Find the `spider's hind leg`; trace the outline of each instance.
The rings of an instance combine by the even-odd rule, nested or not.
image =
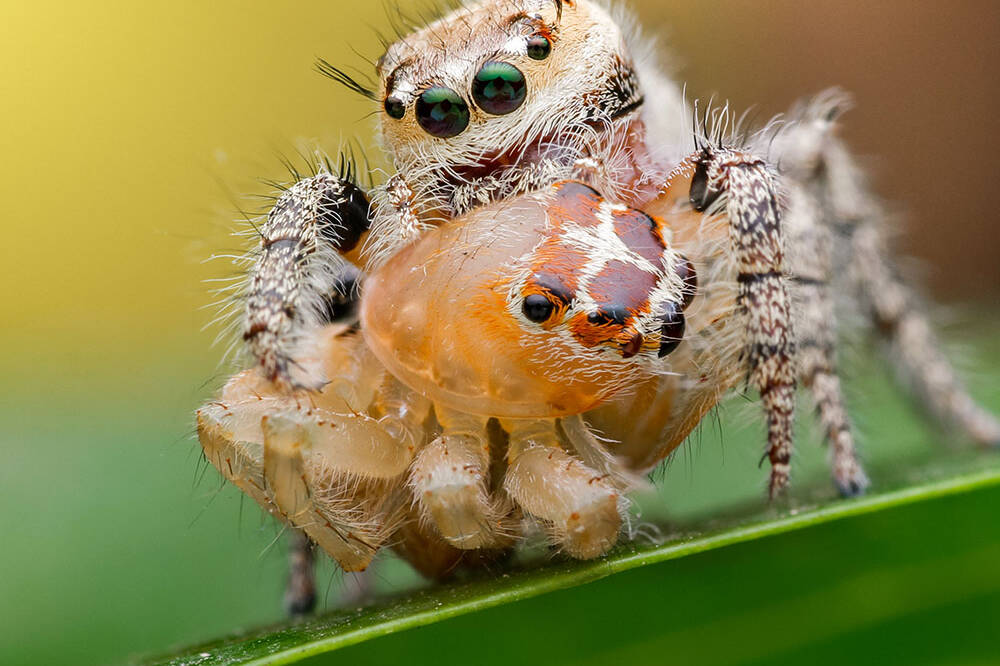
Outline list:
[[[299,530],[293,530],[289,536],[288,550],[289,577],[284,597],[285,608],[288,614],[292,616],[308,615],[314,610],[316,602],[315,568],[314,561],[313,544],[307,535]]]
[[[822,224],[822,213],[817,201],[794,183],[788,183],[788,205],[784,219],[793,274],[790,287],[794,310],[799,376],[814,398],[817,416],[830,448],[830,462],[835,483],[843,496],[859,495],[868,487],[868,480],[858,459],[850,421],[836,368],[837,331],[831,283],[833,238],[829,228]]]
[[[920,401],[937,419],[953,425],[973,440],[985,445],[1000,446],[1000,424],[995,417],[977,404],[967,391],[944,353],[931,323],[918,302],[887,261],[885,243],[874,226],[868,225],[855,231],[853,241],[854,271],[862,297],[868,307],[876,331],[889,343],[890,357],[904,379],[908,381]]]
[[[779,134],[775,142],[779,160],[789,177],[804,188],[822,208],[821,220],[832,241],[841,241],[844,247],[849,278],[863,309],[867,312],[876,331],[888,342],[892,361],[930,413],[940,420],[952,424],[979,443],[1000,445],[1000,422],[974,402],[963,386],[934,332],[934,328],[918,300],[900,277],[893,263],[885,233],[885,214],[877,198],[868,189],[864,176],[845,146],[835,135],[836,121],[848,102],[842,93],[833,91],[821,95],[799,110],[796,122]]]

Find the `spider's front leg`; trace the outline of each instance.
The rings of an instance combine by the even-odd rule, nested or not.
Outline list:
[[[378,391],[382,367],[368,362],[364,349],[348,326],[330,325],[342,319],[351,320],[361,274],[356,266],[371,224],[369,198],[348,178],[322,172],[297,182],[282,193],[258,231],[260,242],[252,261],[244,297],[243,338],[257,367],[232,379],[219,400],[199,410],[199,435],[208,458],[228,477],[275,516],[309,535],[310,540],[296,532],[290,543],[290,577],[286,604],[292,613],[307,612],[315,602],[310,538],[350,570],[362,570],[399,520],[393,499],[422,434],[422,407],[397,392],[389,381]]]
[[[369,202],[361,189],[349,180],[327,173],[320,173],[294,184],[280,196],[259,230],[260,244],[252,267],[245,299],[243,338],[266,378],[288,388],[320,388],[327,380],[315,364],[307,365],[305,359],[314,355],[308,347],[312,340],[311,332],[331,320],[338,302],[345,297],[345,276],[355,273],[349,265],[369,227]]]
[[[690,171],[690,202],[696,211],[723,214],[728,221],[728,243],[737,283],[736,313],[743,321],[744,336],[739,357],[745,365],[747,383],[759,391],[767,420],[768,446],[766,455],[771,464],[769,491],[773,498],[787,486],[792,448],[796,382],[796,359],[791,304],[785,271],[784,243],[780,207],[774,174],[764,161],[745,152],[724,148],[705,147],[682,168]]]
[[[303,348],[311,339],[307,332],[333,318],[338,303],[351,296],[346,277],[351,274],[342,255],[353,252],[369,226],[368,199],[353,182],[328,173],[321,173],[296,183],[280,196],[260,230],[260,243],[257,258],[251,270],[243,327],[243,338],[266,378],[288,387],[320,387],[325,379],[315,368],[303,365],[302,358],[309,353]],[[295,534],[290,541],[290,573],[285,605],[293,615],[309,612],[315,604],[311,543],[303,534]]]

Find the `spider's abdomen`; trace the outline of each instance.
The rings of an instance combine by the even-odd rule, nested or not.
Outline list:
[[[396,255],[367,279],[362,301],[362,329],[372,350],[396,377],[435,402],[468,413],[510,418],[549,417],[581,413],[601,404],[639,374],[655,373],[660,357],[674,348],[683,330],[683,304],[688,301],[683,273],[689,264],[669,247],[669,231],[657,220],[635,210],[608,202],[582,183],[563,182],[546,191],[477,210],[456,221],[433,230]]]

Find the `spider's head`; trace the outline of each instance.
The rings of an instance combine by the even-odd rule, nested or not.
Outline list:
[[[623,137],[644,100],[621,30],[603,8],[587,0],[485,0],[463,8],[392,45],[378,63],[381,137],[400,171],[427,195],[433,196],[454,213],[461,213],[479,203],[541,187],[568,176],[575,161]]]

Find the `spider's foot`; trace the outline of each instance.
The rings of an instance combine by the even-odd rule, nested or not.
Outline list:
[[[968,429],[970,434],[974,440],[987,447],[1000,448],[1000,423],[990,415],[985,413],[981,413],[978,418],[973,420]]]
[[[784,494],[788,486],[790,478],[790,465],[786,462],[776,462],[772,464],[768,491],[770,500],[774,501]]]
[[[851,467],[846,469],[836,469],[834,472],[834,481],[841,496],[845,498],[850,498],[859,496],[865,494],[870,484],[869,480],[863,469],[855,462]]]
[[[287,613],[290,617],[301,617],[310,615],[315,608],[316,602],[315,588],[307,591],[296,589],[290,586],[286,591],[284,599],[285,608]]]

